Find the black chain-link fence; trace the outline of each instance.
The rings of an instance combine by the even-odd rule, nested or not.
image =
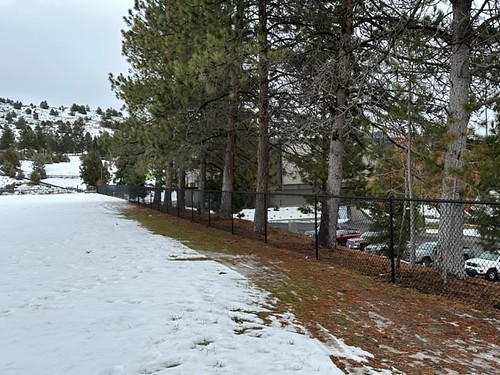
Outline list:
[[[233,234],[262,240],[275,246],[297,251],[308,257],[342,266],[357,272],[378,278],[382,281],[394,282],[426,292],[446,295],[480,307],[500,309],[500,202],[413,200],[398,198],[337,197],[309,194],[290,194],[271,192],[261,195],[267,208],[264,229],[256,233],[253,226],[257,193],[232,192],[230,201],[232,214],[228,219],[220,219],[222,191],[209,191],[147,188],[142,186],[102,185],[97,192],[145,205],[163,212],[227,231]],[[338,204],[338,222],[335,239],[329,237],[321,223],[326,221],[328,200]]]

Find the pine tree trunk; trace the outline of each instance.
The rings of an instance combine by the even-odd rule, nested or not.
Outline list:
[[[470,62],[471,46],[471,0],[452,0],[453,9],[452,32],[452,47],[450,62],[450,88],[447,127],[447,145],[444,158],[444,172],[443,176],[441,198],[448,200],[456,200],[461,198],[461,184],[459,175],[464,163],[463,157],[466,150],[467,130],[470,118],[468,107],[471,82]],[[462,278],[466,277],[463,265],[463,242],[464,209],[463,204],[453,203],[443,203],[440,207],[441,218],[439,226],[438,254],[436,258],[436,266],[441,272],[444,280],[448,273]]]
[[[259,41],[260,45],[259,60],[259,89],[258,106],[259,112],[258,116],[259,126],[258,141],[257,164],[257,174],[256,203],[253,227],[255,233],[264,233],[266,223],[267,211],[265,195],[268,189],[269,171],[269,80],[268,73],[269,69],[268,52],[267,23],[267,0],[259,0]]]
[[[184,168],[179,167],[178,172],[178,180],[177,187],[178,185],[177,196],[177,201],[178,207],[182,210],[184,210],[186,205],[185,202],[185,190],[186,186],[185,183],[186,173],[184,169]]]
[[[236,51],[233,57],[231,56],[230,64],[229,103],[229,116],[227,126],[227,138],[224,162],[223,177],[221,199],[221,204],[218,212],[218,216],[223,219],[230,219],[233,213],[232,202],[232,194],[234,189],[235,175],[236,144],[239,107],[239,99],[238,97],[240,88],[241,64]],[[243,20],[245,12],[245,3],[241,0],[235,0],[233,6],[235,7],[233,17],[233,34],[231,43],[233,44],[229,50],[238,51],[243,40]]]
[[[338,219],[338,212],[340,204],[339,198],[341,190],[343,171],[343,163],[345,136],[345,129],[347,125],[348,98],[349,94],[349,88],[351,77],[351,39],[354,31],[353,24],[353,4],[352,0],[342,0],[340,7],[340,37],[341,47],[337,65],[338,71],[338,85],[336,93],[336,105],[332,112],[334,119],[331,131],[330,140],[327,190],[327,194],[335,197],[328,199],[329,222],[328,231],[328,245],[331,249],[336,247],[336,230]]]
[[[229,101],[230,111],[227,127],[227,136],[224,163],[222,188],[220,208],[218,212],[218,216],[223,219],[230,219],[232,214],[232,193],[234,188],[235,172],[236,135],[236,130],[238,118],[238,102],[237,97],[238,89],[236,72],[232,72],[231,77],[231,89]]]
[[[164,199],[163,204],[166,207],[171,207],[172,205],[171,192],[170,188],[171,189],[173,185],[173,162],[174,161],[170,160],[166,162],[165,167],[165,187],[166,187]]]
[[[205,199],[206,177],[206,160],[204,154],[202,158],[200,161],[199,184],[198,182],[198,212],[200,213],[204,213],[206,212],[205,205]]]

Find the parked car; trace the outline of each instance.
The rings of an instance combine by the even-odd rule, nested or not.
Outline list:
[[[435,253],[437,245],[437,242],[423,242],[416,247],[415,252],[415,262],[418,264],[423,264],[429,267],[433,262],[435,257]]]
[[[346,244],[349,239],[356,238],[361,236],[361,232],[359,230],[353,229],[340,229],[336,231],[336,240],[338,245],[346,246]]]
[[[389,246],[387,243],[381,242],[380,243],[376,243],[368,244],[364,249],[365,252],[378,255],[387,255],[389,251]]]
[[[351,249],[356,249],[363,250],[368,245],[372,243],[380,242],[384,238],[385,234],[381,232],[366,231],[358,237],[347,239],[346,246]]]
[[[307,236],[310,237],[314,237],[316,234],[316,230],[312,229],[313,230],[307,230],[303,233]],[[319,228],[318,227],[317,232],[319,232]]]
[[[338,226],[336,232],[336,238],[337,244],[344,246],[346,245],[346,241],[350,238],[358,237],[362,234],[361,233],[360,231],[356,229],[343,226]],[[316,233],[314,229],[312,230],[308,230],[303,233],[307,236],[314,237]],[[319,232],[319,227],[317,231]]]
[[[487,280],[494,281],[499,279],[500,271],[500,251],[485,251],[476,258],[468,259],[465,263],[465,269],[466,273],[470,276],[484,276]]]
[[[416,249],[416,264],[423,264],[428,266],[432,264],[435,259],[437,247],[437,242],[433,241],[429,242],[424,242],[418,245]],[[467,246],[463,246],[463,253],[464,261],[472,257],[478,256],[481,252],[480,248],[475,248]]]

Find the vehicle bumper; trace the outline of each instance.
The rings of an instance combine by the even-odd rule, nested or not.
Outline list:
[[[467,266],[465,270],[467,275],[472,276],[483,276],[486,274],[486,270],[480,269],[471,268]]]

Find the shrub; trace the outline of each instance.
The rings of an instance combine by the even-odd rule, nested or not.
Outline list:
[[[52,156],[52,162],[55,163],[66,162],[70,162],[69,156],[66,154],[62,153],[58,153]]]
[[[33,170],[30,175],[30,180],[35,184],[39,184],[42,178],[41,173],[39,171]]]
[[[6,151],[0,154],[0,164],[6,165],[4,164],[9,163],[14,167],[14,169],[21,167],[20,166],[19,155],[15,149],[13,148],[8,148]]]
[[[16,168],[10,161],[6,160],[5,159],[2,165],[2,172],[7,176],[13,178],[15,177],[17,172]]]
[[[33,168],[32,172],[30,176],[31,181],[32,181],[37,184],[41,181],[39,180],[46,178],[46,172],[44,162],[46,159],[47,155],[43,154],[38,154],[34,157],[33,164]]]

